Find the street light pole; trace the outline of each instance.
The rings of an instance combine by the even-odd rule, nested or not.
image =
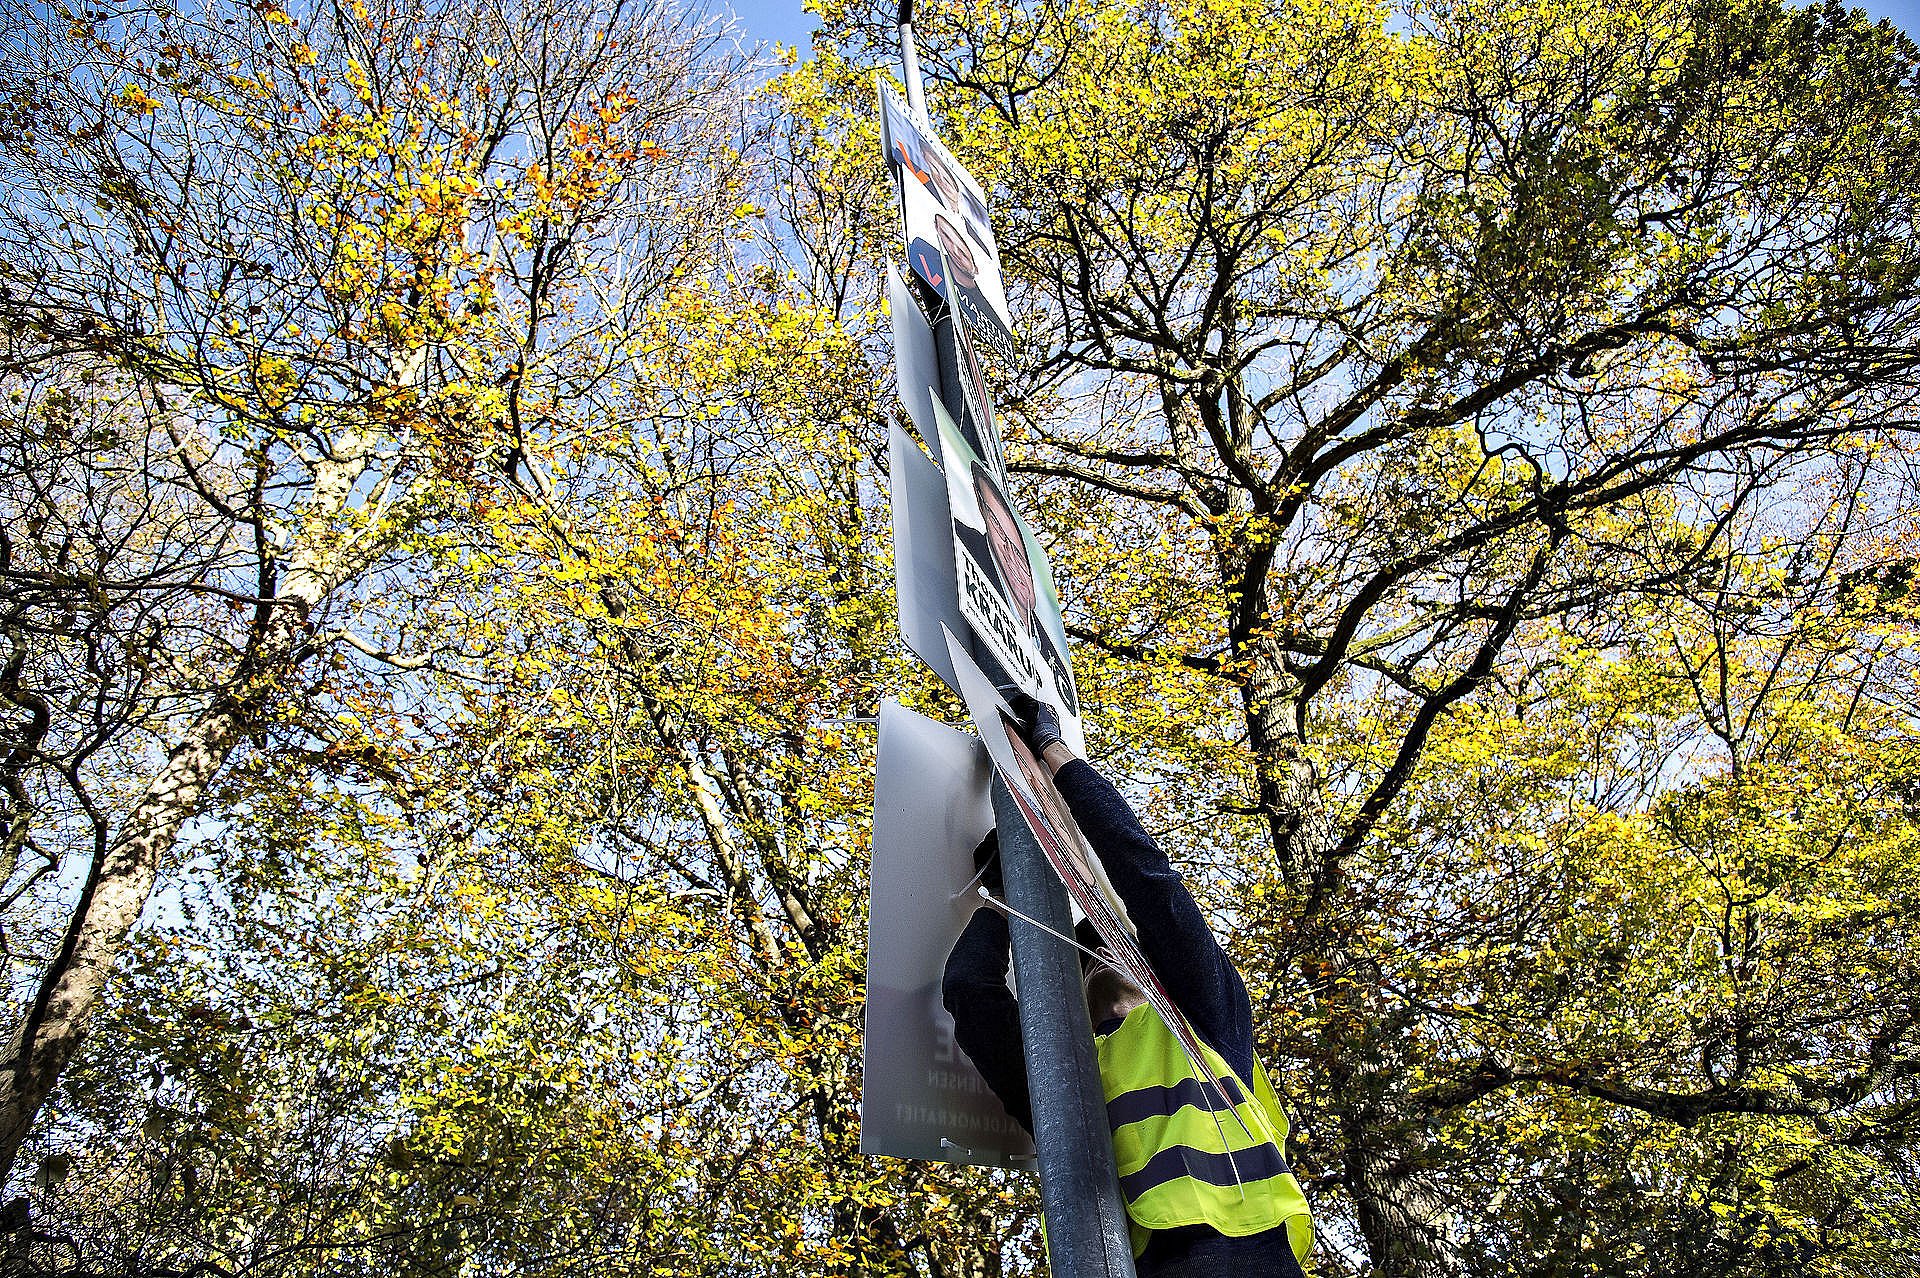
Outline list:
[[[1054,1278],[1135,1278],[1127,1218],[1118,1183],[1092,1031],[1075,949],[1015,916],[1009,920],[1021,1028],[1030,1095],[1050,1268]],[[1006,898],[1011,909],[1060,934],[1071,935],[1073,927],[1066,892],[1025,821],[1004,780],[995,775],[992,790]]]
[[[1071,935],[1072,924],[1065,887],[1052,868],[1003,780],[996,774],[992,787],[1006,902],[1015,915],[1009,921],[1025,1063],[1028,1078],[1049,1261],[1053,1278],[1136,1278],[1124,1201],[1120,1194],[1095,1047],[1076,951],[1054,934]],[[909,110],[920,126],[929,126],[921,70],[912,28],[912,0],[899,0],[898,20],[904,85]],[[975,654],[999,682],[1012,683],[988,653]],[[956,312],[949,322],[963,323]]]
[[[898,12],[898,26],[902,49],[903,77],[909,108],[917,121],[923,124],[928,123],[922,78],[912,26],[912,12],[913,0],[901,0]]]

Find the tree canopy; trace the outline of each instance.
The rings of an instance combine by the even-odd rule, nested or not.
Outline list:
[[[859,1158],[857,1098],[874,707],[884,694],[955,720],[958,707],[894,637],[884,472],[894,401],[879,271],[900,252],[871,87],[894,67],[893,6],[823,0],[813,49],[755,62],[719,26],[669,2],[382,0],[345,6],[7,5],[0,165],[0,578],[0,909],[11,1047],[0,1071],[7,1266],[47,1274],[1017,1274],[1043,1271],[1033,1186],[1019,1176]],[[1020,500],[1050,550],[1069,614],[1094,757],[1146,811],[1244,971],[1331,1275],[1911,1275],[1920,1229],[1914,485],[1920,97],[1913,44],[1839,4],[982,1],[916,7],[934,122],[991,195],[1020,357],[992,370]]]

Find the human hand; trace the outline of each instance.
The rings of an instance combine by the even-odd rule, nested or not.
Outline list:
[[[1058,711],[1051,704],[1038,700],[1023,690],[1001,690],[1020,726],[1022,734],[1036,754],[1044,754],[1049,746],[1064,741]]]

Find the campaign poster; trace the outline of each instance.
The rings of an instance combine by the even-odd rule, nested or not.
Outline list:
[[[1058,709],[1069,744],[1080,750],[1083,742],[1078,697],[1071,670],[1059,599],[1045,554],[1008,499],[1002,480],[965,438],[950,414],[936,404],[951,522],[960,612],[994,657],[1023,690]]]
[[[976,454],[985,461],[1004,486],[1006,475],[1002,444],[982,364],[966,324],[950,319],[935,327],[936,346],[945,384],[952,388],[942,398],[950,413],[958,405],[957,423],[962,435]]]
[[[963,633],[969,627],[960,611],[951,519],[945,478],[932,459],[896,423],[889,432],[890,490],[898,623],[905,644],[951,687],[958,688],[944,636],[946,628]]]
[[[1002,359],[1013,359],[1011,320],[997,246],[990,228],[984,191],[968,171],[958,163],[927,127],[914,120],[908,108],[886,84],[878,83],[884,146],[899,185],[910,267],[925,285],[961,315],[973,333]]]
[[[1138,947],[1135,929],[1096,856],[1092,853],[1042,760],[1026,745],[1006,703],[950,631],[947,637],[962,695],[985,748],[1045,856],[1065,886],[1077,914],[1091,921],[1112,964],[1140,991],[1171,1030],[1195,1069],[1195,1078],[1205,1080],[1225,1102],[1220,1108],[1231,1110],[1233,1102],[1225,1085],[1209,1066],[1193,1029]]]
[[[991,763],[976,737],[906,710],[888,698],[880,711],[870,888],[868,964],[861,1113],[862,1153],[1003,1167],[1032,1167],[1032,1140],[1004,1108],[954,1040],[951,1017],[942,1004],[941,981],[947,954],[981,900],[973,889],[972,850],[995,824],[990,797]]]
[[[967,656],[959,638],[949,630],[950,661],[956,669],[955,690],[960,694],[992,763],[1006,781],[1029,826],[1069,890],[1076,917],[1090,917],[1104,933],[1132,935],[1135,929],[1104,869],[1092,853],[1046,767],[1026,743],[1005,702],[983,671]]]

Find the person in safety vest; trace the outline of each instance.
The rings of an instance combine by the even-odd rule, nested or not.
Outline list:
[[[1193,1029],[1228,1096],[1214,1094],[1141,992],[1107,967],[1084,962],[1086,989],[1122,1193],[1128,1211],[1137,1270],[1141,1277],[1303,1278],[1302,1262],[1312,1241],[1308,1204],[1283,1155],[1289,1124],[1254,1050],[1251,1009],[1244,982],[1211,932],[1183,881],[1113,785],[1063,743],[1053,707],[1016,696],[1014,711],[1136,925],[1140,950]],[[942,999],[954,1019],[955,1038],[1014,1119],[1033,1130],[1016,1001],[1005,981],[1011,942],[1004,914],[982,904],[956,943],[945,967]],[[975,855],[990,893],[1001,895],[996,836],[991,833]]]

